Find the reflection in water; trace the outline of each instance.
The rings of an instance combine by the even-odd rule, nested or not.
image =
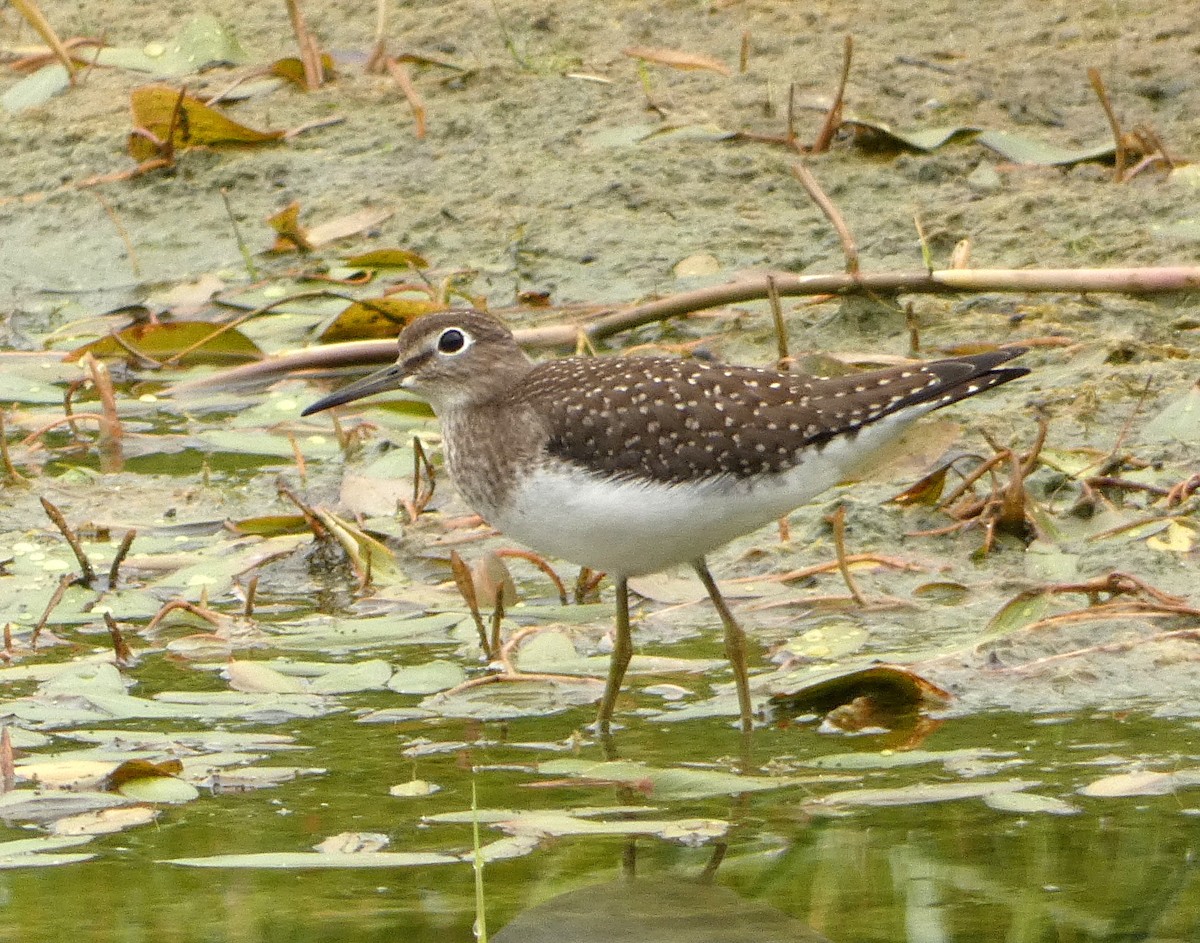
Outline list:
[[[522,913],[491,938],[497,943],[607,943],[630,941],[649,943],[830,943],[807,925],[766,904],[745,899],[728,888],[704,882],[658,877],[646,879],[627,879],[587,886],[562,894]]]

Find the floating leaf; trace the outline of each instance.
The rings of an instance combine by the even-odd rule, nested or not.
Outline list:
[[[404,267],[420,269],[429,267],[429,261],[423,256],[413,251],[399,248],[383,248],[353,255],[344,259],[345,265],[363,268],[399,268]]]
[[[43,67],[6,90],[0,98],[0,105],[5,111],[15,114],[41,105],[70,87],[70,77],[65,67],[57,62]]]
[[[826,713],[862,697],[869,697],[883,709],[891,712],[926,707],[940,707],[952,701],[952,695],[905,667],[898,665],[876,664],[863,668],[837,669],[810,674],[789,690],[771,695],[771,703],[790,711]]]
[[[1078,789],[1080,795],[1091,797],[1119,797],[1165,795],[1173,793],[1178,784],[1174,774],[1152,771],[1135,772],[1111,775],[1093,781]]]
[[[323,853],[358,853],[379,851],[391,844],[388,836],[381,833],[353,832],[343,832],[336,835],[331,836],[314,846],[314,850]]]
[[[182,762],[177,759],[170,759],[159,762],[154,762],[144,759],[134,759],[123,762],[110,774],[108,783],[109,789],[117,789],[127,781],[155,777],[175,777],[182,771]]]
[[[133,128],[148,132],[165,145],[170,134],[170,146],[178,150],[196,146],[235,145],[246,146],[274,144],[282,140],[284,131],[260,131],[235,122],[214,108],[187,94],[181,94],[179,90],[166,85],[151,85],[134,89],[131,94]],[[128,137],[128,150],[134,159],[141,161],[160,156],[159,146],[141,134],[133,133]],[[178,105],[181,116],[172,129],[172,119]]]
[[[309,682],[308,689],[311,693],[332,695],[385,689],[392,675],[392,666],[379,658],[365,661],[335,666]]]
[[[441,660],[437,660],[425,664],[405,667],[396,670],[387,685],[390,690],[403,694],[432,694],[452,688],[466,680],[466,673],[458,663]]]
[[[778,654],[793,657],[830,660],[839,659],[858,651],[867,643],[870,634],[866,628],[856,622],[849,620],[829,620],[795,638],[789,639],[778,650]]]
[[[194,785],[183,780],[167,776],[152,776],[136,779],[131,779],[123,783],[117,790],[121,795],[136,801],[160,804],[183,804],[199,798],[199,792]]]
[[[11,823],[17,822],[47,823],[70,815],[127,804],[131,800],[106,792],[71,792],[60,790],[33,790],[17,789],[0,796],[0,820]]]
[[[673,273],[677,279],[714,276],[721,272],[722,266],[719,260],[710,253],[698,253],[686,257],[677,262],[673,268]]]
[[[571,759],[560,759],[538,764],[538,774],[565,776],[607,783],[614,782],[631,785],[658,801],[693,799],[783,788],[796,785],[804,781],[800,778],[782,777],[743,776],[714,770],[686,769],[663,769],[632,762],[600,762]]]
[[[1200,384],[1193,384],[1184,395],[1174,400],[1141,427],[1140,438],[1147,442],[1158,442],[1175,441],[1194,446],[1200,445]]]
[[[1185,554],[1190,553],[1197,544],[1197,534],[1195,528],[1185,523],[1178,521],[1170,521],[1167,526],[1166,530],[1147,539],[1146,543],[1149,548],[1166,552]]]
[[[394,338],[401,329],[417,317],[433,312],[445,310],[446,306],[440,302],[429,299],[416,299],[391,296],[357,301],[348,306],[320,331],[319,338],[324,344],[350,340]]]
[[[942,126],[910,131],[901,131],[884,122],[862,117],[846,117],[842,123],[854,130],[856,143],[870,147],[890,146],[901,147],[924,152],[930,152],[956,140],[977,135],[982,129],[972,126]]]
[[[1010,779],[949,783],[919,783],[904,787],[848,790],[827,795],[816,800],[812,805],[823,806],[898,806],[933,803],[966,799],[981,798],[999,793],[1016,792],[1039,785],[1036,781]]]
[[[965,748],[956,750],[935,751],[915,750],[892,750],[873,752],[828,754],[805,761],[805,765],[824,769],[849,770],[886,769],[901,768],[932,763],[952,764],[967,760],[999,758],[1009,758],[1018,755],[1012,752],[1001,752],[979,748]]]
[[[729,823],[721,820],[707,819],[659,820],[620,819],[605,821],[579,817],[566,812],[549,810],[521,813],[510,819],[491,823],[513,836],[525,835],[536,838],[589,835],[653,836],[694,846],[722,837],[729,831]]]
[[[77,360],[89,353],[98,358],[125,358],[140,366],[138,354],[153,362],[160,362],[174,357],[180,366],[208,363],[223,364],[262,360],[263,352],[239,330],[222,330],[220,325],[201,321],[176,321],[137,324],[120,331],[114,336],[104,337],[76,349],[65,355],[67,360]]]
[[[499,720],[530,716],[537,717],[561,712],[573,707],[598,701],[602,692],[600,682],[578,683],[549,680],[524,680],[502,682],[463,689],[451,694],[434,694],[420,703],[422,707],[435,711],[443,717],[474,718],[481,720]]]
[[[97,51],[96,61],[99,65],[145,72],[167,77],[183,76],[214,65],[225,64],[236,65],[248,61],[248,56],[231,31],[210,15],[195,15],[186,22],[175,39],[168,42],[153,42],[139,48],[105,47]]]
[[[1078,163],[1110,160],[1115,154],[1115,145],[1111,142],[1083,148],[1066,148],[1034,140],[1011,132],[990,130],[980,133],[976,139],[977,143],[994,151],[1006,159],[1019,164],[1045,166],[1070,166]]]
[[[415,779],[408,782],[390,787],[388,795],[403,798],[425,797],[441,791],[442,787],[436,784],[420,779]]]
[[[983,800],[987,806],[998,811],[1010,812],[1023,815],[1045,814],[1058,815],[1070,815],[1079,814],[1082,810],[1077,806],[1058,798],[1023,792],[1004,792],[987,794]]]
[[[224,670],[234,691],[253,693],[278,693],[282,694],[301,693],[306,691],[305,685],[297,679],[288,676],[260,662],[235,660],[229,662]]]
[[[188,867],[217,868],[282,869],[291,870],[375,868],[409,867],[431,865],[460,864],[464,861],[460,856],[433,852],[410,853],[398,852],[266,852],[260,853],[218,855],[209,857],[170,859],[166,863]]]
[[[335,241],[353,236],[380,225],[393,215],[393,211],[368,208],[310,227],[303,226],[299,221],[300,203],[294,202],[267,219],[268,224],[277,232],[277,239],[270,251],[278,253],[296,251],[308,252]]]
[[[114,833],[153,822],[160,815],[160,811],[147,806],[130,806],[117,808],[104,809],[63,818],[51,823],[50,830],[52,834],[60,836],[88,836]]]
[[[993,641],[1006,636],[1043,617],[1050,604],[1050,595],[1036,589],[1020,593],[1007,602],[989,621],[980,638],[980,642]]]

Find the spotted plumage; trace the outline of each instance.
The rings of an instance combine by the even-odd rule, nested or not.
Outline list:
[[[784,472],[802,463],[804,454],[840,436],[854,437],[859,428],[906,409],[926,404],[933,409],[1025,372],[992,371],[1018,352],[1000,351],[974,357],[836,378],[805,377],[749,367],[716,365],[664,358],[576,358],[537,364],[507,400],[516,408],[531,404],[547,430],[544,452],[602,476],[676,484],[700,481],[719,475],[745,479]]]
[[[710,551],[783,515],[858,470],[918,416],[1022,376],[1028,370],[1001,365],[1023,352],[1015,348],[834,378],[793,375],[765,369],[658,358],[572,358],[532,364],[500,321],[479,311],[454,311],[422,317],[400,333],[398,363],[310,405],[307,414],[389,389],[404,388],[426,398],[440,418],[448,467],[462,496],[491,524],[541,553],[608,572],[617,584],[618,616],[613,666],[600,711],[600,725],[607,726],[629,655],[627,578],[687,562],[697,570],[721,616],[738,687],[743,726],[751,722],[742,632],[729,613],[703,560]]]

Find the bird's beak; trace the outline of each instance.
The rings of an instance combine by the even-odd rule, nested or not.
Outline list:
[[[301,412],[302,417],[381,392],[401,388],[406,377],[406,372],[400,364],[394,364],[349,384],[310,405]]]

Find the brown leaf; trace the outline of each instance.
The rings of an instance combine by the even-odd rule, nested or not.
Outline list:
[[[287,57],[273,62],[268,70],[272,74],[284,79],[296,86],[301,90],[308,91],[303,62],[297,57]],[[326,53],[321,55],[320,59],[326,81],[336,76],[333,58]]]
[[[352,340],[371,339],[393,339],[404,326],[416,318],[432,312],[445,310],[445,304],[428,299],[384,297],[357,301],[346,307],[318,336],[321,341],[327,343]]]
[[[925,706],[943,706],[953,699],[951,694],[918,675],[909,668],[898,665],[878,664],[865,668],[849,670],[841,669],[817,673],[795,690],[773,694],[770,699],[772,703],[792,711],[811,711],[826,713],[863,697],[871,698],[876,708],[894,711],[901,708],[919,708]]]
[[[143,759],[135,759],[121,763],[109,776],[107,785],[109,790],[115,790],[125,783],[134,780],[152,777],[168,777],[177,776],[182,770],[182,762],[177,759],[169,759],[157,763]]]
[[[164,150],[186,148],[196,146],[231,145],[251,146],[277,143],[284,138],[284,131],[260,131],[238,123],[194,97],[184,94],[180,103],[180,90],[164,85],[151,85],[134,89],[131,94],[132,121],[134,128],[147,132],[160,142],[160,147],[141,133],[133,133],[128,138],[128,150],[133,158],[140,161],[162,156]],[[178,104],[179,116],[171,128]]]

